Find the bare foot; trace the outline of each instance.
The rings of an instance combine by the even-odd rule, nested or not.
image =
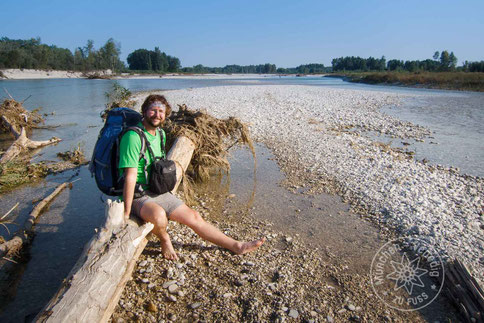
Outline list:
[[[164,258],[170,260],[177,260],[178,258],[176,252],[175,252],[170,239],[165,239],[167,240],[160,240],[162,251]]]
[[[236,253],[241,255],[242,254],[248,253],[255,250],[261,246],[265,241],[266,240],[264,236],[260,239],[248,242],[243,242],[240,247],[240,248]]]

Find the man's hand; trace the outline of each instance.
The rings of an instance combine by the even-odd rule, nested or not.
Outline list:
[[[130,216],[130,212],[126,212],[125,210],[124,215],[124,221],[127,222],[127,220],[128,220]]]

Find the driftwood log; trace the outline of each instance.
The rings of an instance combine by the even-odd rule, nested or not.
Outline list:
[[[63,183],[56,188],[53,192],[34,207],[28,218],[25,222],[22,228],[17,232],[13,238],[2,244],[0,244],[0,258],[6,255],[9,256],[18,254],[25,242],[29,240],[32,236],[32,228],[36,220],[43,210],[63,189],[67,187],[68,183]]]
[[[20,153],[26,149],[34,149],[53,144],[58,142],[62,140],[53,136],[50,140],[42,141],[35,141],[31,140],[27,137],[25,129],[22,126],[20,133],[13,124],[9,121],[7,117],[2,116],[1,120],[10,130],[16,139],[0,159],[0,163],[5,163],[10,161],[17,157]]]
[[[484,293],[483,289],[479,283],[471,274],[471,272],[465,264],[457,259],[449,261],[446,265],[444,290],[446,294],[452,301],[462,315],[466,322],[484,322]]]
[[[131,220],[123,221],[124,207],[123,202],[115,202],[108,200],[106,207],[106,223],[88,243],[74,267],[56,294],[38,315],[34,321],[39,322],[107,322],[111,316],[127,281],[130,277],[139,256],[147,243],[146,235],[154,228],[151,223],[140,224]],[[176,140],[167,156],[186,170],[192,156],[195,146],[189,139],[181,137]],[[184,172],[177,172],[177,188]]]
[[[177,183],[172,191],[172,193],[176,192],[181,181],[183,175],[185,171],[190,163],[191,158],[194,151],[195,147],[194,143],[186,137],[178,137],[173,144],[170,150],[167,155],[167,159],[171,160],[176,161],[177,173]]]

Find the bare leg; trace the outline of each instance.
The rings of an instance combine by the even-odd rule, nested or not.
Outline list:
[[[173,260],[179,259],[178,258],[174,250],[169,236],[166,230],[167,225],[168,221],[164,209],[155,203],[151,202],[146,202],[143,206],[140,211],[140,216],[144,221],[149,222],[154,224],[153,233],[159,238],[162,250],[163,255],[166,259]]]
[[[227,236],[218,229],[209,223],[208,223],[200,216],[198,212],[190,208],[184,204],[173,211],[170,215],[170,219],[186,225],[196,232],[200,237],[237,254],[244,254],[252,251],[258,248],[264,243],[265,239],[264,237],[260,239],[249,242],[239,242]]]

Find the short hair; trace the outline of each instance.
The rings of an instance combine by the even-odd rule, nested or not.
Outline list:
[[[163,95],[153,94],[151,94],[146,98],[141,107],[142,114],[144,115],[145,113],[153,102],[160,101],[166,108],[165,116],[167,117],[171,114],[172,110],[171,106]]]

